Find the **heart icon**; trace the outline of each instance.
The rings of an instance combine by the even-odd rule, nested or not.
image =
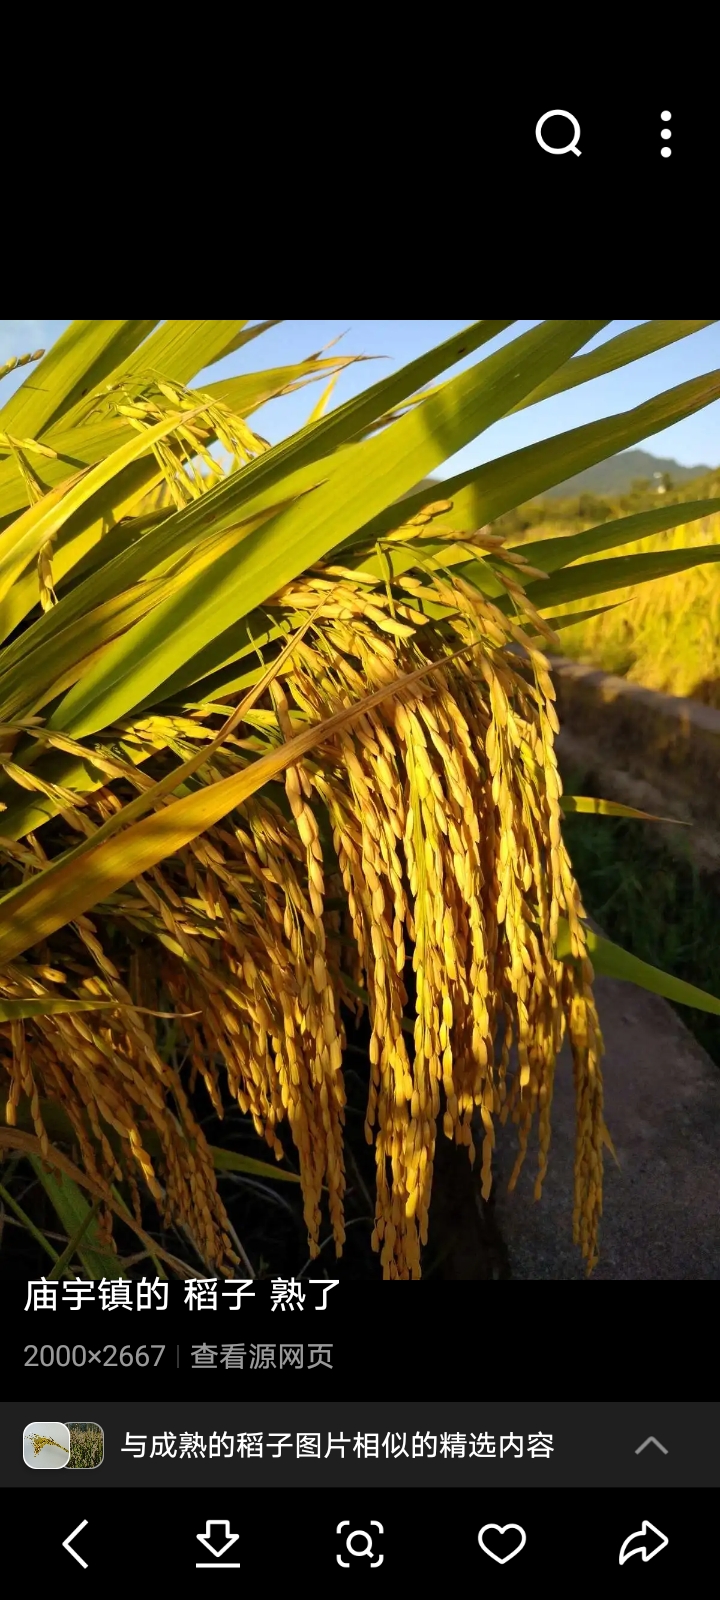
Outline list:
[[[520,1552],[526,1544],[526,1535],[524,1529],[517,1524],[508,1524],[502,1527],[497,1524],[486,1524],[479,1530],[478,1541],[481,1549],[499,1564],[505,1564]],[[506,1534],[513,1534],[520,1536],[513,1541],[513,1547],[508,1550],[506,1554],[499,1554],[485,1542],[485,1536],[491,1533],[496,1533],[502,1540]]]

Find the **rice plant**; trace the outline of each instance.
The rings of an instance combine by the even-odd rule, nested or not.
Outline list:
[[[35,1457],[46,1447],[50,1446],[63,1451],[67,1454],[69,1453],[64,1445],[51,1436],[31,1433],[25,1436],[33,1444],[33,1453]]]
[[[104,1441],[103,1430],[98,1424],[81,1422],[77,1423],[71,1422],[67,1424],[70,1436],[70,1448],[67,1469],[94,1469],[102,1463],[104,1455]]]
[[[593,967],[623,958],[589,933],[561,828],[564,804],[554,750],[557,721],[546,655],[561,605],[595,596],[601,564],[605,590],[657,576],[657,554],[575,563],[639,537],[636,517],[548,544],[511,548],[494,521],[543,490],[709,403],[720,394],[720,372],[699,377],[627,413],[565,433],[444,482],[413,488],[497,419],[693,332],[699,323],[650,323],[579,355],[605,322],[546,322],[439,384],[439,376],[510,325],[483,321],[332,411],[316,405],[306,427],[272,448],[251,429],[254,409],[307,380],[332,381],[351,358],[325,357],[192,389],[193,375],[263,333],[267,323],[74,322],[0,412],[0,1066],[8,1090],[0,1147],[29,1155],[61,1215],[70,1206],[69,1246],[53,1270],[112,1256],[112,1217],[119,1214],[156,1258],[174,1266],[143,1225],[148,1196],[165,1222],[183,1225],[210,1271],[233,1272],[239,1252],[216,1181],[228,1154],[209,1147],[194,1108],[199,1084],[219,1119],[234,1100],[279,1163],[286,1124],[297,1152],[310,1254],[316,1255],[325,1208],[339,1255],[344,1244],[346,1019],[366,1010],[371,1026],[365,1131],[377,1159],[373,1240],[385,1278],[419,1278],[439,1137],[466,1147],[490,1193],[495,1123],[510,1117],[518,1129],[517,1178],[534,1120],[540,1127],[538,1197],[547,1167],[555,1061],[565,1034],[571,1040],[577,1096],[574,1234],[589,1267],[597,1257],[605,1128]],[[708,559],[707,546],[672,552],[677,571]],[[672,510],[679,525],[716,511],[712,501]],[[627,957],[625,975],[649,980]]]

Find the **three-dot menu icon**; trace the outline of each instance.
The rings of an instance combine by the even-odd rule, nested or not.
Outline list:
[[[671,128],[668,126],[664,126],[661,131],[660,137],[663,142],[660,151],[661,157],[668,158],[672,152],[670,143],[671,137]],[[671,113],[668,109],[661,112],[661,121],[665,124],[669,124],[671,120]]]

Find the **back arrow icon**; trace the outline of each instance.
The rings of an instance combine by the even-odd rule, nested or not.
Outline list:
[[[87,1569],[88,1565],[72,1547],[71,1541],[88,1525],[86,1518],[79,1524],[63,1542],[63,1546],[73,1558],[80,1564],[82,1568]]]
[[[222,1557],[240,1537],[237,1533],[230,1533],[230,1526],[229,1521],[213,1520],[207,1519],[205,1533],[199,1533],[195,1536],[210,1552],[216,1559]],[[216,1527],[224,1531],[225,1542],[217,1548],[211,1536],[211,1530]]]
[[[640,1553],[644,1564],[651,1559],[668,1545],[669,1539],[649,1521],[643,1520],[642,1529],[633,1533],[626,1538],[621,1548],[618,1564],[623,1565],[631,1556]],[[648,1536],[655,1536],[656,1543],[653,1538]]]

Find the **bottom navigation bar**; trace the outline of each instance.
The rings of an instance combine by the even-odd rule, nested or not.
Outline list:
[[[150,1496],[130,1490],[112,1498],[89,1496],[79,1488],[70,1497],[42,1497],[43,1549],[58,1582],[72,1580],[78,1566],[99,1582],[106,1580],[119,1537],[124,1547],[124,1582],[133,1582],[133,1550],[137,1549],[144,1583],[180,1581],[190,1596],[211,1572],[234,1570],[243,1582],[284,1584],[332,1579],[340,1594],[354,1573],[366,1574],[371,1587],[425,1585],[430,1561],[449,1566],[456,1581],[488,1578],[498,1566],[509,1567],[523,1585],[589,1579],[595,1587],[615,1574],[624,1583],[626,1567],[637,1573],[651,1561],[656,1577],[670,1583],[693,1576],[712,1555],[713,1530],[699,1518],[693,1493],[601,1491],[591,1499],[578,1489],[547,1497],[529,1492],[484,1494],[463,1490],[430,1498],[406,1490],[390,1496],[374,1491],[328,1491],[321,1496],[281,1490],[269,1499],[266,1492],[193,1493],[178,1501],[177,1491],[159,1490]],[[17,1525],[28,1506],[14,1489],[3,1498],[11,1525]]]

